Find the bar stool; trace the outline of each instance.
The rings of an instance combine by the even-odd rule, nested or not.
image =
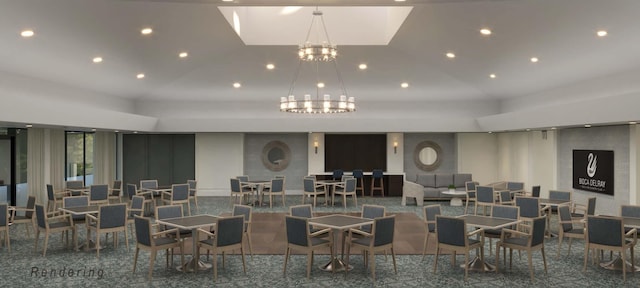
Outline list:
[[[364,197],[365,190],[364,192],[363,170],[359,169],[355,169],[352,173],[353,176],[356,180],[356,194],[359,189],[361,192],[362,197]]]
[[[381,192],[381,196],[385,197],[384,196],[384,188],[383,171],[380,169],[375,169],[372,171],[371,188],[371,196],[374,196],[373,195],[376,190]],[[376,180],[378,180],[379,185],[376,185]]]
[[[332,179],[335,180],[341,180],[344,173],[343,170],[339,169],[337,169],[333,171],[332,175]]]

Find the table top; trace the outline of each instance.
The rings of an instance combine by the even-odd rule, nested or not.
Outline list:
[[[640,218],[628,217],[623,217],[623,222],[624,226],[631,228],[640,228]]]
[[[504,218],[491,217],[487,216],[473,215],[463,215],[458,217],[465,219],[466,224],[474,226],[480,228],[491,229],[495,229],[502,228],[513,225],[518,224],[521,220],[508,219]]]
[[[76,215],[82,215],[87,214],[98,213],[99,211],[99,206],[95,205],[91,205],[92,206],[67,207],[65,208],[57,208],[61,211],[69,213]]]
[[[373,219],[359,217],[340,214],[333,214],[333,215],[314,217],[309,220],[309,224],[317,226],[335,229],[345,229],[359,227],[363,225],[369,225],[374,223]]]
[[[448,190],[440,192],[442,193],[442,194],[458,196],[467,195],[467,192],[465,191],[453,191],[453,192]]]
[[[215,225],[216,221],[219,217],[212,215],[204,214],[202,215],[184,216],[184,217],[164,219],[160,220],[156,220],[156,223],[178,228],[191,230],[199,228],[204,227]]]
[[[316,184],[334,185],[341,183],[343,183],[343,181],[339,180],[318,180],[317,179]]]
[[[542,205],[557,206],[565,204],[570,204],[571,201],[567,200],[557,199],[539,198],[539,203]]]

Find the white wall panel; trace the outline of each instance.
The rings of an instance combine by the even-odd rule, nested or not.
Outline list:
[[[195,137],[196,180],[198,180],[199,196],[225,196],[229,195],[230,187],[229,179],[243,174],[244,133],[197,133]]]

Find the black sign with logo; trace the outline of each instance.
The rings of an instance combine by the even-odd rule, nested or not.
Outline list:
[[[614,196],[614,151],[594,150],[573,150],[573,188],[583,190],[596,192]]]

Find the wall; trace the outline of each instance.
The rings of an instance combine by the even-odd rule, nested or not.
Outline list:
[[[457,154],[456,133],[405,133],[403,149],[405,151],[404,156],[404,169],[407,181],[415,181],[417,173],[453,173],[458,172],[457,167]],[[428,172],[421,170],[416,166],[413,158],[413,154],[416,146],[421,142],[426,140],[436,142],[442,149],[443,155],[437,155],[442,157],[442,161],[440,165],[436,170]],[[463,173],[468,171],[459,171]]]
[[[587,197],[597,197],[596,214],[600,214],[619,215],[620,204],[628,204],[630,197],[630,138],[629,127],[625,125],[623,126],[611,126],[587,128],[581,128],[565,129],[557,131],[558,143],[558,188],[561,190],[573,191],[573,200],[579,203],[586,203]],[[575,149],[614,150],[614,195],[612,196],[591,192],[572,189],[573,159],[572,151]]]
[[[246,134],[244,144],[244,174],[258,180],[267,179],[271,179],[276,175],[286,175],[286,180],[285,185],[287,190],[302,190],[302,178],[307,175],[308,163],[307,159],[308,153],[308,133],[296,133],[294,134]],[[288,145],[291,151],[291,160],[288,167],[282,171],[273,172],[267,169],[263,164],[261,159],[264,146],[268,143],[277,140],[283,142]]]
[[[228,196],[230,192],[230,186],[229,179],[244,174],[243,168],[244,156],[244,133],[197,133],[195,136],[195,149],[196,153],[195,162],[195,166],[196,179],[198,182],[198,196]]]
[[[496,134],[482,133],[459,133],[457,135],[458,171],[466,173],[472,173],[474,181],[481,183],[489,183],[498,180],[498,147]]]

